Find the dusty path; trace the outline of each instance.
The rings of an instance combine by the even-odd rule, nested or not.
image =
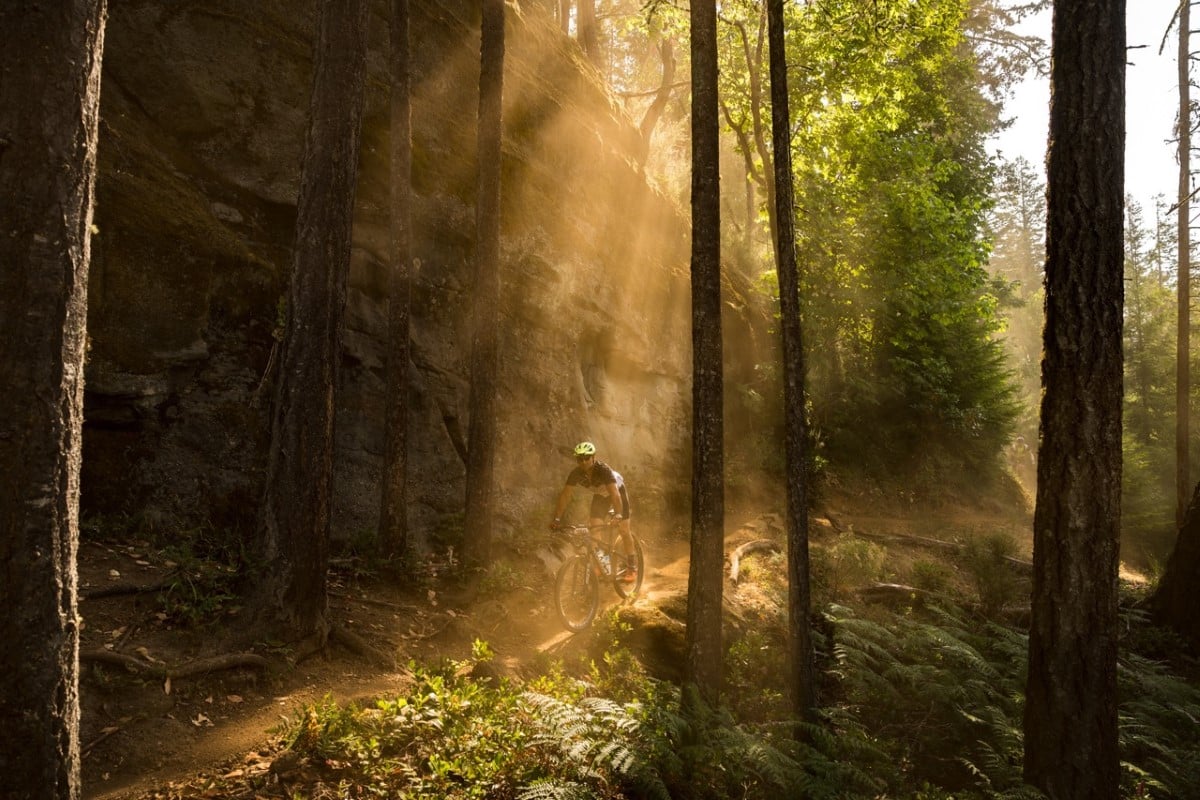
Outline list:
[[[294,716],[299,709],[328,695],[340,703],[363,702],[405,689],[409,677],[403,666],[411,659],[423,664],[468,657],[474,639],[487,640],[503,673],[519,676],[533,662],[586,650],[589,634],[572,634],[562,628],[552,605],[552,576],[544,575],[533,585],[516,587],[502,596],[486,597],[469,604],[430,590],[421,596],[403,595],[385,586],[336,586],[329,606],[335,622],[398,654],[396,669],[381,669],[338,646],[295,667],[264,676],[241,671],[214,674],[170,685],[103,670],[84,675],[83,787],[85,800],[129,800],[200,775],[222,775],[237,769],[265,769],[279,745],[271,730]],[[172,664],[188,660],[205,647],[204,639],[152,623],[157,615],[144,596],[85,601],[86,649],[119,641],[122,651],[143,653]],[[649,569],[634,605],[655,605],[663,598],[685,591],[688,569],[688,545],[677,536],[650,532],[643,535]],[[84,547],[81,552],[81,581],[92,588],[111,580],[151,582],[160,579],[168,567],[153,563],[140,544]],[[601,600],[607,607],[622,602],[611,590]]]

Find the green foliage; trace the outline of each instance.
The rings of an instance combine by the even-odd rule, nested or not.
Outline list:
[[[1034,800],[1041,795],[1021,783],[1023,690],[1028,642],[1024,634],[950,608],[867,619],[834,605],[826,617],[833,643],[823,685],[819,724],[804,724],[788,718],[781,706],[759,705],[751,687],[781,689],[783,648],[755,633],[731,647],[729,698],[751,700],[738,708],[762,711],[755,722],[726,708],[712,708],[690,693],[686,703],[677,687],[627,672],[626,701],[604,695],[597,683],[567,675],[557,663],[524,687],[505,680],[472,680],[474,666],[493,657],[485,643],[476,643],[471,658],[436,668],[413,667],[413,683],[403,695],[381,699],[367,708],[338,706],[329,699],[302,709],[288,726],[285,739],[329,796],[533,800],[548,798],[722,800],[733,797],[795,797],[852,800],[885,797],[930,800]],[[1166,799],[1197,796],[1200,788],[1200,741],[1194,726],[1200,715],[1200,690],[1141,655],[1124,652],[1119,663],[1122,797]],[[1127,612],[1123,625],[1132,641],[1146,642],[1144,616]],[[614,619],[615,637],[624,636],[623,625]]]
[[[1018,544],[1011,534],[999,531],[968,538],[965,549],[964,566],[974,582],[983,612],[989,616],[999,613],[1005,605],[1015,599],[1018,583],[1008,560],[1017,554]]]
[[[1136,797],[1173,798],[1200,796],[1200,738],[1197,734],[1197,721],[1200,717],[1200,688],[1168,672],[1163,665],[1134,652],[1124,651],[1118,664],[1120,741],[1124,786],[1138,790],[1129,794]],[[1153,638],[1155,632],[1142,613],[1125,614],[1126,638],[1143,644]]]
[[[479,582],[478,590],[482,597],[496,597],[504,595],[518,588],[525,577],[509,563],[502,561],[495,561],[487,566]]]
[[[782,686],[778,682],[778,676],[786,674],[787,645],[756,630],[750,630],[731,644],[726,655],[722,696],[740,720],[757,723],[785,719],[789,716],[790,708]]]
[[[637,657],[625,644],[632,627],[622,619],[620,607],[612,607],[599,616],[593,629],[595,633],[594,647],[602,651],[601,659],[589,663],[589,680],[593,693],[625,702],[647,699],[647,692],[650,688],[646,671]]]
[[[1003,289],[984,270],[989,248],[986,239],[992,175],[984,140],[999,125],[995,95],[1006,79],[1006,56],[987,44],[1012,18],[998,9],[962,0],[891,0],[867,4],[852,0],[822,0],[788,6],[788,61],[805,65],[790,85],[793,116],[799,121],[793,140],[799,261],[804,265],[801,293],[807,346],[807,384],[813,402],[815,437],[834,470],[845,464],[902,483],[924,496],[975,488],[981,479],[999,479],[1001,453],[1020,411],[1019,396],[1000,340],[999,294]],[[767,123],[760,6],[737,3],[722,5],[722,89],[724,120],[735,136],[748,178],[765,189],[760,199],[769,202],[769,154],[760,143]],[[761,285],[773,294],[778,289],[768,280]]]
[[[948,566],[940,562],[925,560],[917,560],[911,566],[911,582],[917,588],[934,595],[942,595],[946,594],[951,585],[952,571]]]
[[[240,567],[245,560],[239,543],[235,543],[215,530],[204,528],[188,532],[162,551],[165,562],[176,565],[166,586],[157,594],[157,601],[166,621],[185,627],[197,627],[221,622],[223,618],[240,610]]]
[[[816,589],[831,599],[843,598],[851,591],[882,578],[887,554],[886,548],[852,535],[840,537],[827,547],[814,550],[810,553],[811,562],[810,567],[812,579]]]
[[[935,611],[931,621],[901,616],[877,622],[856,617],[847,609],[834,606],[829,614],[834,630],[835,670],[844,710],[885,742],[897,764],[910,765],[911,774],[902,777],[917,783],[926,782],[949,789],[1006,790],[1020,785],[1021,741],[1021,700],[1024,678],[1025,638],[997,625],[980,626],[953,612]]]

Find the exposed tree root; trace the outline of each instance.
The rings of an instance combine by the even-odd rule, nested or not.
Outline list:
[[[341,626],[333,625],[330,631],[330,640],[339,644],[356,655],[363,657],[376,666],[388,669],[394,669],[396,665],[395,659],[393,655],[374,646],[358,635]]]
[[[194,661],[173,667],[164,663],[156,663],[131,655],[105,650],[88,650],[80,653],[80,663],[97,663],[121,666],[131,671],[147,674],[162,679],[184,678],[222,670],[247,667],[264,670],[269,667],[269,662],[261,656],[249,653],[234,653]]]

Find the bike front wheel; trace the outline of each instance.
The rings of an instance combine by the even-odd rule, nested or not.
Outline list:
[[[593,570],[589,559],[578,554],[566,560],[559,569],[556,579],[555,594],[556,609],[561,620],[568,629],[574,632],[582,631],[591,624],[597,612],[599,601],[599,581]]]
[[[645,562],[642,544],[639,538],[631,533],[634,545],[636,570],[631,581],[625,574],[628,567],[615,567],[613,571],[613,579],[616,592],[623,598],[637,595],[642,585],[645,574]],[[623,550],[620,554],[614,552],[613,557],[625,559]]]

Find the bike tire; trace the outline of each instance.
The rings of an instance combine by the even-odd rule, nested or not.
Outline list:
[[[566,560],[559,569],[555,584],[555,600],[557,613],[567,629],[578,633],[590,626],[597,612],[599,603],[599,581],[593,570],[589,559],[575,554]]]
[[[627,598],[638,594],[642,586],[645,574],[645,564],[643,548],[640,539],[636,535],[631,533],[634,544],[637,572],[635,580],[630,584],[620,580],[619,569],[613,568],[613,583],[615,590],[620,597]],[[623,551],[619,557],[624,558]],[[618,556],[614,552],[614,557]]]

